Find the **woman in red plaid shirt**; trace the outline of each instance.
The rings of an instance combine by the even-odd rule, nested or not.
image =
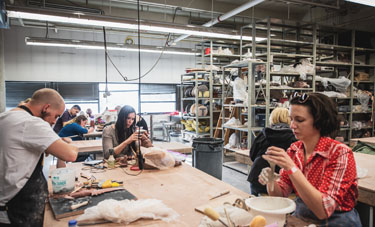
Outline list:
[[[281,167],[280,176],[275,183],[272,191],[268,177],[271,172],[270,168],[264,168],[259,176],[259,182],[264,185],[267,184],[267,190],[269,195],[274,196],[282,196],[286,197],[294,191],[297,194],[295,215],[300,218],[305,219],[329,226],[361,226],[360,218],[357,212],[354,208],[358,195],[356,167],[354,157],[351,149],[347,146],[329,137],[339,130],[339,122],[336,107],[330,98],[320,93],[309,93],[311,94],[294,95],[290,102],[290,108],[291,128],[298,141],[292,144],[286,152],[282,149],[277,147],[270,147],[267,151],[263,158]]]

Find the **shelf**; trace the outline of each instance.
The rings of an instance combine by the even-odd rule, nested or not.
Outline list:
[[[351,63],[337,62],[322,62],[318,61],[317,60],[316,65],[321,65],[336,66],[352,66],[352,64]]]
[[[213,57],[217,57],[230,58],[239,58],[242,56],[238,55],[234,55],[236,54],[230,55],[216,54],[212,54]],[[210,57],[210,54],[206,55],[203,56],[207,57]],[[200,54],[199,56],[201,56]]]
[[[270,86],[270,90],[298,90],[309,91],[313,91],[313,88],[285,88],[281,87],[281,88],[276,87],[272,87],[272,89]]]
[[[235,130],[239,131],[248,132],[248,128],[246,127],[241,128],[239,127],[223,126],[223,128],[226,128]],[[262,127],[253,127],[249,130],[254,131],[260,131],[264,128]]]
[[[237,68],[248,67],[249,64],[258,65],[266,64],[265,62],[261,62],[247,61],[242,61],[238,63],[237,63],[224,66],[222,67],[225,68]]]
[[[270,41],[271,41],[271,45],[279,45],[288,44],[292,44],[296,45],[292,47],[298,47],[308,45],[313,45],[313,43],[312,42],[302,41],[293,40],[281,39],[271,38]],[[267,39],[263,40],[256,43],[263,43],[267,42]]]
[[[277,72],[273,71],[275,72],[270,72],[270,75],[274,75],[287,76],[300,76],[300,74],[298,73],[289,73],[279,72],[275,71]]]
[[[375,65],[368,65],[358,64],[354,64],[355,67],[372,67],[370,68],[375,67]]]
[[[211,133],[198,133],[194,131],[190,131],[182,130],[183,133],[194,135],[207,136],[211,135],[209,134]]]
[[[198,79],[196,80],[185,80],[181,82],[184,83],[188,83],[192,84],[196,82],[204,82],[209,83],[209,81],[207,80]]]
[[[358,81],[354,80],[353,82],[354,84],[359,83],[375,83],[375,81]]]
[[[312,58],[313,56],[314,55],[300,54],[283,53],[279,53],[271,52],[270,55],[272,55],[274,57],[291,58]],[[267,53],[264,53],[260,54],[256,54],[256,57],[266,57],[267,55]]]
[[[366,127],[356,128],[352,128],[352,130],[358,130],[356,131],[360,130],[367,129],[372,129],[372,127],[370,126],[364,126]]]
[[[183,116],[182,119],[198,119],[196,118],[201,119],[210,119],[210,117],[208,116],[202,117],[188,116]]]
[[[335,45],[331,44],[326,44],[318,43],[317,45],[317,49],[334,50],[351,51],[352,47],[348,46]]]
[[[237,153],[242,155],[249,156],[249,149],[246,149],[242,150],[244,149],[232,148],[224,148],[224,149]]]
[[[344,127],[340,128],[340,131],[349,131],[351,129],[348,127]]]
[[[182,100],[193,100],[193,101],[197,99],[193,97],[191,98],[182,98]],[[199,97],[198,100],[209,100],[210,98],[207,98]],[[222,98],[212,98],[214,100],[219,100]]]

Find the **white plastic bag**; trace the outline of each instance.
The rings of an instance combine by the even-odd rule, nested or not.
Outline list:
[[[239,100],[245,102],[247,99],[246,85],[243,79],[242,79],[238,77],[234,80],[233,91],[233,96],[234,100]]]
[[[175,160],[173,156],[168,152],[164,149],[156,147],[148,147],[150,148],[141,147],[144,159],[146,164],[161,170],[171,168],[175,166]]]
[[[128,224],[142,218],[149,219],[160,219],[164,221],[170,221],[175,220],[179,216],[177,212],[170,208],[165,205],[161,200],[151,199],[129,200],[120,200],[106,199],[106,200],[99,202],[98,205],[85,209],[84,214],[77,218],[78,221],[92,221],[104,219],[116,223],[123,223]]]
[[[230,148],[238,148],[240,146],[239,139],[236,134],[237,133],[232,133],[230,137],[229,138],[229,143],[228,141],[229,147]]]

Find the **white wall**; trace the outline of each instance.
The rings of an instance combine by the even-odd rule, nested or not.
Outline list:
[[[45,37],[45,29],[20,27],[14,26],[4,32],[5,48],[5,79],[9,81],[32,81],[75,82],[105,82],[104,50],[83,50],[71,48],[55,47],[29,46],[25,44],[25,36],[40,37]],[[142,79],[142,83],[180,83],[180,76],[184,71],[185,68],[194,67],[195,61],[193,56],[173,55],[163,55],[158,64],[151,73]],[[111,58],[122,73],[130,79],[138,77],[138,52],[113,51],[109,51]],[[59,31],[55,33],[50,29],[48,37],[53,38],[78,39],[96,41],[103,41],[103,35],[95,32],[83,32]],[[141,70],[143,74],[150,69],[157,59],[160,54],[146,53],[141,53]],[[124,81],[108,60],[108,82],[122,82]],[[107,34],[107,42],[123,43],[128,34]],[[166,40],[147,39],[145,38],[140,41],[144,45],[162,45]],[[184,47],[194,48],[194,44],[191,43],[181,42]]]

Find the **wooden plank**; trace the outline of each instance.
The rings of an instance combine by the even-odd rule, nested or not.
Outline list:
[[[373,155],[358,153],[354,153],[355,160],[357,165],[361,168],[367,169],[368,171],[367,176],[358,180],[359,197],[358,200],[359,201],[363,203],[367,204],[371,206],[375,206],[375,164],[374,166],[375,160],[375,156]]]
[[[362,141],[360,142],[366,143],[371,145],[375,145],[375,137],[367,137],[365,138],[359,138],[351,139],[350,142],[350,147],[352,147],[356,145],[357,143],[357,141]]]
[[[131,193],[139,199],[147,199],[152,198],[161,200],[164,204],[173,209],[180,214],[179,218],[175,221],[169,222],[165,222],[158,220],[139,220],[126,226],[198,226],[204,214],[194,211],[195,207],[208,203],[213,194],[224,191],[229,190],[231,194],[235,194],[243,198],[248,197],[248,194],[199,170],[192,167],[186,164],[170,169],[161,171],[159,170],[145,170],[137,176],[132,176],[127,174],[135,174],[139,172],[130,171],[129,168],[122,169],[118,168],[104,171],[99,173],[93,173],[88,169],[82,169],[82,163],[69,163],[68,167],[76,169],[76,175],[79,176],[81,172],[89,176],[93,175],[98,179],[116,179],[124,182],[124,187]],[[53,213],[48,206],[45,211],[44,226],[64,227],[68,226],[68,220],[75,219],[79,216],[74,216],[62,219],[58,221],[53,217]],[[110,223],[100,226],[124,226],[120,224]],[[52,190],[52,188],[49,181],[49,189]]]
[[[97,151],[101,151],[103,150],[102,145],[102,140],[81,140],[79,141],[72,141],[70,144],[77,147],[79,150],[79,152],[86,152],[88,153]]]
[[[181,153],[192,153],[192,146],[189,146],[182,143],[176,142],[162,142],[158,143],[159,142],[152,144],[156,147],[158,147],[164,149]]]

